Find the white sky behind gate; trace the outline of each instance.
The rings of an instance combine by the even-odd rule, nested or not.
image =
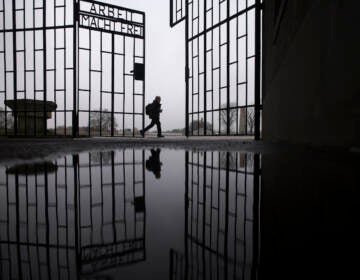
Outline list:
[[[146,15],[146,75],[145,104],[151,102],[156,95],[162,96],[163,112],[161,115],[161,121],[163,130],[178,128],[183,128],[185,125],[185,75],[184,71],[185,67],[185,27],[184,23],[178,25],[173,28],[169,27],[169,0],[109,0],[103,2],[138,10],[144,11]],[[149,123],[149,119],[146,119],[146,123]]]
[[[142,11],[146,13],[146,62],[145,105],[153,100],[156,95],[162,96],[163,112],[161,116],[162,125],[164,130],[185,127],[185,80],[184,76],[185,56],[184,25],[182,24],[172,29],[169,25],[169,0],[103,0],[103,4],[110,4]],[[42,85],[43,81],[42,67],[43,63],[42,52],[38,52],[36,58],[33,58],[34,48],[42,49],[42,31],[38,31],[33,37],[32,31],[27,33],[24,41],[22,33],[17,35],[18,41],[18,49],[25,49],[26,55],[26,63],[23,53],[18,53],[18,99],[24,98],[24,92],[20,92],[26,87],[27,98],[43,99]],[[56,63],[56,67],[60,71],[47,73],[48,93],[47,99],[53,101],[55,96],[54,88],[66,88],[66,104],[64,104],[64,93],[56,93],[58,110],[72,110],[72,73],[67,71],[70,81],[64,87],[64,70],[64,53]],[[7,62],[5,68],[5,62],[2,54],[0,61],[0,77],[3,82],[7,79],[7,99],[12,99],[14,95],[13,85],[11,75],[4,75],[4,70],[13,70],[12,58],[12,32],[7,32],[5,36],[1,35],[0,42],[2,51],[5,38],[6,58]],[[88,94],[79,91],[79,110],[99,110],[99,97],[100,85],[92,82],[91,87],[94,97],[89,107]],[[89,57],[82,49],[79,53],[79,88],[89,88],[89,79],[83,77],[89,76]],[[57,30],[57,47],[65,47],[66,67],[72,67],[72,36],[71,28],[66,30],[67,41],[65,46],[62,38],[65,33],[61,30]],[[47,69],[54,68],[54,35],[50,36],[48,31],[47,45]],[[11,1],[5,0],[5,22],[0,18],[0,28],[11,28]],[[31,16],[25,21],[31,25],[33,6],[31,1],[16,0],[16,8],[23,8],[24,4],[27,10],[26,16]],[[57,18],[62,19],[65,14],[62,13],[55,15],[51,6],[47,12],[47,24],[53,25]],[[88,114],[79,113],[79,126],[87,126]],[[35,12],[35,25],[42,26],[42,10]],[[25,87],[23,77],[24,68],[37,70],[35,74],[27,73],[27,82]],[[88,33],[81,29],[79,46],[89,44],[84,39]],[[60,112],[57,115],[57,126],[64,125],[64,113]],[[100,56],[99,48],[94,46],[96,50],[92,55],[92,65],[100,59],[95,56]],[[111,84],[105,77],[109,76],[107,72],[111,69],[111,62],[104,72],[104,84]],[[103,49],[111,49],[111,40],[103,40]],[[67,113],[66,125],[71,127],[71,111]],[[4,109],[5,93],[0,96],[0,108]],[[108,97],[103,104],[103,110],[108,109],[110,102]],[[20,27],[24,24],[20,11],[17,20]],[[132,112],[132,104],[125,103],[125,111]],[[67,24],[71,24],[71,12],[66,14]],[[129,118],[125,124],[125,128],[133,127]],[[54,117],[48,123],[49,127],[54,128]],[[134,127],[141,128],[138,116]],[[124,77],[115,77],[115,84]],[[71,5],[71,0],[65,0],[66,5]],[[93,40],[101,37],[94,33]],[[115,108],[116,112],[121,112],[123,108]],[[98,63],[91,68],[99,69]],[[3,0],[1,0],[0,9],[3,9]],[[37,6],[41,6],[42,2],[35,2]],[[106,54],[103,58],[106,65]],[[146,126],[150,120],[146,118]],[[88,83],[88,87],[83,87],[83,85]],[[136,102],[138,108],[141,102]],[[2,83],[0,90],[4,90]],[[127,68],[126,73],[131,72]],[[122,36],[114,36],[118,38]],[[34,90],[38,90],[37,94]]]

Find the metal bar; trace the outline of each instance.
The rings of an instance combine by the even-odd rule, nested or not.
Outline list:
[[[124,91],[123,100],[123,107],[122,112],[125,112],[125,107],[126,89],[126,78],[125,67],[125,63],[123,63],[123,93]],[[127,38],[123,37],[123,44],[124,60],[126,56],[126,45],[125,43],[126,39]],[[125,136],[125,116],[123,113],[123,124],[122,128],[123,134],[122,136]]]
[[[89,110],[88,121],[88,136],[91,136],[91,112],[92,114],[91,100],[92,86],[91,88],[92,81],[92,77],[90,69],[91,69],[92,65],[92,56],[91,51],[88,53],[89,61],[89,91],[88,102],[89,100],[88,106]],[[89,32],[89,49],[91,50],[92,42],[92,35],[91,37],[92,32],[90,30]],[[100,128],[101,130],[101,126],[100,124]],[[101,112],[100,113],[101,115]]]
[[[221,83],[222,85],[221,76],[221,25],[219,25],[218,40],[218,44],[216,47],[219,51],[219,56],[218,61],[219,65],[218,67],[219,69],[218,73],[219,83],[218,87],[219,103],[219,109],[224,108],[222,108],[221,99],[222,94],[221,91]],[[221,111],[219,111],[218,121],[219,123],[219,134],[222,134],[221,123]],[[219,1],[219,10],[218,17],[219,23],[221,20],[221,6]]]
[[[26,67],[26,54],[25,50],[26,42],[26,34],[27,33],[23,32],[23,39],[24,43],[22,47],[23,48],[24,58],[23,60],[24,64],[24,73],[23,71],[24,79],[24,98],[27,99],[27,90]],[[27,135],[27,112],[26,107],[27,109],[27,105],[25,102],[25,135]],[[23,9],[23,20],[24,28],[26,25],[25,10]],[[25,0],[23,0],[23,7],[25,7]],[[17,52],[19,51],[18,49]]]
[[[256,0],[255,17],[255,82],[254,80],[255,86],[255,140],[260,140],[261,136],[260,135],[260,103],[261,97],[260,99],[261,91],[261,15],[260,0]]]
[[[3,31],[0,31],[0,33],[7,32],[16,32],[33,31],[39,31],[48,30],[61,29],[74,28],[74,25],[65,25],[61,26],[62,25],[58,26],[45,26],[41,27],[25,28],[4,29]]]
[[[116,204],[115,197],[115,169],[114,165],[115,161],[115,155],[114,151],[111,151],[111,170],[112,194],[112,216],[113,234],[113,240],[115,244],[117,241],[116,221],[116,211],[115,202]]]
[[[187,239],[189,227],[188,229],[189,210],[188,212],[189,203],[188,199],[189,195],[189,164],[188,166],[189,160],[189,151],[185,151],[185,185],[184,206],[184,211],[185,215],[184,222],[184,232],[185,230],[184,238],[185,258],[185,275],[184,280],[189,280],[188,276],[189,272],[188,269],[189,265],[188,252],[189,251]]]
[[[185,4],[185,14],[186,12],[185,21],[185,86],[186,90],[185,95],[185,135],[187,138],[189,135],[189,60],[189,43],[188,39],[189,35],[189,17],[188,19],[189,11],[189,4]],[[187,278],[187,274],[186,272],[186,276]]]
[[[78,19],[78,2],[74,0],[73,5],[73,43],[74,47],[73,54],[73,68],[74,66],[73,75],[73,102],[72,125],[72,137],[74,138],[78,136],[79,136],[79,116],[78,112],[79,108],[79,105],[77,101],[79,93],[78,87],[79,83],[78,67],[79,49],[80,49],[79,38],[78,22],[74,19]]]
[[[144,113],[145,107],[145,92],[146,74],[146,47],[145,49],[146,42],[146,38],[145,40],[146,34],[145,30],[146,22],[146,18],[144,13],[143,17],[144,29],[144,37],[142,41],[143,53],[142,52],[143,57],[144,71],[144,78],[142,82],[142,92],[143,96],[142,101],[142,128],[140,129],[144,130],[145,126],[145,111]]]
[[[206,244],[206,181],[207,177],[206,176],[206,168],[203,167],[203,187],[202,185],[203,191],[203,207],[202,212],[203,210],[202,225],[202,238],[204,245]],[[204,269],[203,270],[203,279],[207,279],[206,275],[206,271],[205,266],[206,268],[205,255],[205,245],[204,247],[203,245],[202,252],[202,264]],[[204,151],[203,162],[204,162],[203,166],[207,165],[206,164],[207,157],[207,153],[205,152]]]
[[[116,9],[120,9],[131,13],[135,13],[144,15],[145,13],[142,11],[132,9],[118,6],[106,3],[107,8],[108,7],[111,7]],[[105,4],[102,2],[91,0],[80,0],[83,2],[87,2],[92,4],[103,5]]]
[[[254,280],[258,279],[258,268],[260,252],[260,179],[261,174],[260,173],[260,154],[254,154],[254,192],[253,213],[254,220],[253,223],[253,257],[252,261],[253,263],[251,273],[251,279]]]
[[[135,94],[134,96],[135,90],[135,75],[132,80],[133,84],[132,90],[133,106],[133,112],[135,112]],[[133,66],[135,62],[135,54],[136,48],[135,43],[136,45],[135,37],[133,40],[133,51],[132,56]],[[132,132],[133,138],[135,135],[135,115],[133,115],[132,120]],[[131,16],[131,21],[132,19],[132,14]]]
[[[200,73],[199,75],[200,69],[200,60],[198,57],[197,62],[197,87],[199,94],[200,92]],[[199,32],[200,28],[200,19],[199,21],[200,14],[200,1],[198,0],[197,3],[197,17],[195,18],[199,19],[197,21],[197,29]],[[199,136],[200,132],[200,114],[198,113],[197,117],[198,127],[198,131],[197,133]],[[198,38],[197,41],[197,53],[199,57],[200,55],[200,38]],[[197,106],[198,112],[200,111],[200,93],[197,97]],[[193,19],[194,21],[194,18]]]
[[[111,136],[114,136],[115,123],[114,116],[114,99],[115,81],[115,66],[114,51],[115,47],[114,36],[116,35],[112,34],[111,41],[112,46],[111,47],[112,51],[111,58],[112,62],[111,75],[112,79],[111,84],[111,88],[112,92],[111,97]],[[125,61],[124,62],[125,64]]]
[[[68,106],[66,100],[67,102],[67,86],[66,67],[67,69],[66,60],[67,52],[66,48],[67,44],[66,35],[66,29],[64,29],[63,34],[64,34],[63,38],[64,46],[64,57],[63,61],[64,65],[64,69],[63,73],[64,77],[64,90],[65,88],[64,95],[64,109],[67,110]],[[68,114],[64,113],[64,135],[67,136],[67,115]],[[67,12],[66,14],[66,8],[64,6],[64,24],[66,21]],[[76,46],[73,50],[73,52],[76,52]],[[75,91],[74,93],[73,91],[73,95],[76,95]],[[56,15],[56,11],[55,9],[55,13]]]
[[[56,31],[53,31],[54,35],[54,102],[57,103],[57,75],[56,77],[57,71],[57,36]],[[57,133],[57,128],[56,130],[57,124],[57,110],[55,110],[54,115],[54,130],[55,136]],[[53,11],[54,11],[54,15],[56,14],[56,10],[54,6]],[[54,21],[54,25],[56,24],[56,20],[54,16],[53,21]],[[65,30],[64,31],[65,33]]]
[[[44,100],[43,109],[43,115],[44,117],[43,122],[44,134],[46,137],[47,133],[47,125],[46,112],[47,92],[47,71],[46,73],[47,66],[47,33],[46,35],[47,30],[43,28],[43,39],[42,37],[43,43],[43,91],[43,102]],[[46,16],[47,10],[46,3],[47,2],[43,1],[43,14],[42,21],[43,27],[46,27]]]
[[[15,9],[16,5],[16,0],[12,0],[12,17],[13,37],[13,72],[14,70],[13,83],[14,92],[15,106],[13,111],[14,121],[14,134],[16,137],[18,133],[18,129],[17,104],[17,57],[16,50],[17,46],[16,33],[16,13]]]
[[[249,64],[247,58],[245,61],[245,80],[247,84],[246,83],[245,92],[245,106],[246,104],[245,113],[245,135],[249,134],[248,133],[248,91],[249,93],[248,88],[248,66]],[[248,16],[248,12],[246,12],[245,17],[245,30],[246,34],[245,41],[245,58],[249,57],[248,56],[248,32],[248,20],[249,22]],[[246,9],[248,6],[248,1],[246,0]]]
[[[226,69],[227,75],[227,135],[230,135],[231,130],[230,115],[230,20],[227,20],[226,24],[227,40],[227,46],[226,44],[227,52],[227,71]],[[229,19],[230,15],[230,2],[231,1],[227,0],[227,16]]]
[[[239,86],[238,88],[239,80],[239,17],[236,17],[236,105],[238,108],[239,104]],[[236,113],[236,128],[235,132],[238,133],[239,133],[239,111],[237,108]],[[236,5],[236,10],[238,13],[239,9],[239,3],[237,0]]]
[[[6,69],[7,63],[6,56],[7,58],[6,51],[5,34],[4,31],[1,35],[3,39],[3,52],[2,52],[4,60],[4,74],[3,78],[4,88],[4,93],[5,101],[7,98],[7,88]],[[5,122],[5,126],[4,131],[5,129],[5,135],[8,135],[8,124],[7,111],[7,107],[6,105],[4,109],[5,117],[4,115]],[[3,31],[5,28],[5,0],[3,0],[2,3],[3,9],[2,13],[3,27]]]
[[[169,0],[170,3],[169,4],[170,12],[169,10],[170,14],[169,23],[170,27],[173,27],[173,21],[174,23],[173,18],[173,0]]]
[[[192,37],[188,38],[189,41],[191,41],[201,36],[205,33],[218,27],[219,27],[229,21],[230,21],[235,18],[241,15],[246,13],[252,9],[256,7],[256,5],[254,4],[239,12],[222,21],[220,21],[216,24],[212,26],[201,32],[200,32]]]

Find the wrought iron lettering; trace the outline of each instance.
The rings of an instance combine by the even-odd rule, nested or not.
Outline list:
[[[134,35],[138,36],[143,37],[143,27],[134,23],[128,22],[121,22],[103,18],[97,17],[92,16],[88,14],[80,14],[80,26],[82,27],[86,27],[105,30],[105,31],[122,33],[130,35]]]

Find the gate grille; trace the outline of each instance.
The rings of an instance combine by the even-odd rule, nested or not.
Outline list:
[[[144,106],[145,84],[144,72],[145,56],[145,14],[142,12],[89,0],[72,1],[68,0],[0,0],[0,136],[134,136],[139,135],[138,131],[144,126]]]
[[[186,61],[186,126],[187,136],[198,135],[252,135],[258,140],[261,136],[261,112],[262,108],[261,91],[261,13],[262,5],[260,0],[244,0],[240,1],[220,0],[207,1],[201,0],[185,1],[186,5],[180,0],[171,0],[170,25],[174,26],[185,19]]]

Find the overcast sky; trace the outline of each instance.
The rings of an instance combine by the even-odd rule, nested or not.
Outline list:
[[[164,130],[176,128],[184,127],[185,123],[185,81],[184,77],[185,59],[185,39],[184,22],[173,28],[169,27],[169,0],[105,0],[104,3],[110,3],[129,8],[140,10],[146,12],[146,103],[151,102],[156,95],[162,96],[163,112],[161,115],[161,122]],[[150,121],[147,119],[146,124]]]

